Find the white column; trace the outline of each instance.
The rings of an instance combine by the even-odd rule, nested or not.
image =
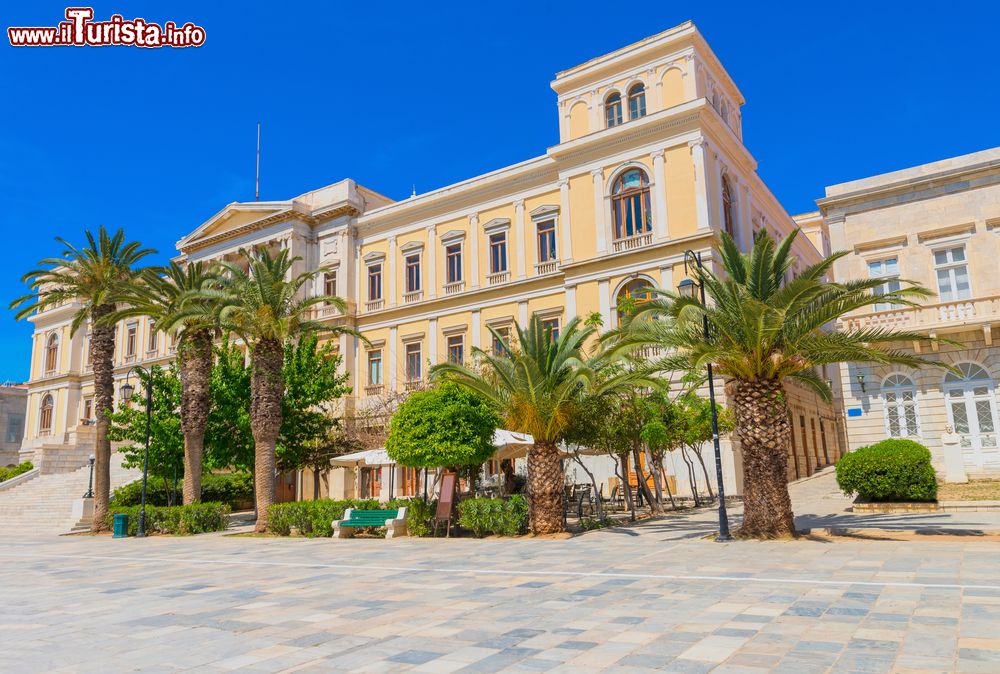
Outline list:
[[[599,302],[599,309],[605,331],[612,328],[611,319],[610,279],[598,280]]]
[[[720,231],[724,230],[722,207],[722,169],[723,163],[722,158],[718,153],[713,150],[712,155],[713,164],[712,179],[710,194],[711,203],[716,214],[715,222],[717,222]]]
[[[479,287],[479,223],[478,214],[473,214],[469,216],[470,233],[469,240],[469,250],[467,254],[470,259],[470,273],[471,279],[470,288],[475,289]]]
[[[428,360],[432,365],[437,363],[438,331],[438,319],[435,317],[429,319],[428,328]]]
[[[395,391],[397,387],[397,335],[398,329],[395,325],[390,328],[388,343],[388,362],[383,365],[387,365],[389,377],[388,390]]]
[[[518,322],[522,328],[527,325],[529,316],[528,315],[528,304],[525,300],[518,303]]]
[[[708,184],[705,160],[705,142],[702,138],[698,140],[689,142],[694,167],[695,181],[696,216],[697,228],[700,232],[711,228],[710,221],[707,188]]]
[[[603,128],[603,121],[601,118],[601,114],[603,107],[597,99],[597,90],[591,90],[588,105],[588,113],[590,124],[588,131],[590,133],[597,131]]]
[[[560,214],[558,220],[558,226],[560,230],[562,250],[561,260],[564,265],[573,261],[572,245],[572,233],[570,215],[570,206],[569,183],[569,179],[564,179],[558,182],[560,189]]]
[[[744,250],[749,250],[752,245],[752,215],[750,201],[750,189],[748,184],[742,180],[737,191],[739,195],[738,212],[740,220],[740,247]]]
[[[577,289],[576,285],[567,285],[565,288],[565,301],[566,319],[567,321],[577,316]]]
[[[397,289],[397,245],[395,236],[388,237],[388,273],[387,306],[391,307],[396,305]]]
[[[437,248],[436,229],[433,225],[426,228],[427,236],[427,245],[426,260],[427,268],[424,283],[427,298],[432,299],[436,297],[437,284],[436,259]]]
[[[355,296],[357,300],[359,314],[368,296],[362,294],[362,287],[361,278],[364,273],[361,256],[362,244],[361,239],[355,239],[355,262],[354,266],[355,270],[354,278],[355,292]]]
[[[604,201],[604,178],[602,169],[596,169],[591,172],[593,180],[596,239],[597,249],[598,254],[607,252],[607,239],[605,226]]]
[[[513,237],[514,237],[513,248],[516,259],[516,272],[518,280],[526,277],[525,264],[525,208],[523,199],[520,199],[514,202],[515,208],[515,219]]]
[[[660,149],[652,154],[654,174],[654,195],[655,217],[655,224],[656,238],[662,240],[668,237],[668,230],[667,211],[665,191],[666,186],[665,175],[665,163],[664,150]]]
[[[698,97],[697,84],[697,74],[695,61],[693,56],[687,56],[685,60],[685,68],[683,74],[683,82],[685,99],[689,101]]]
[[[471,322],[472,346],[476,348],[482,348],[481,337],[481,311],[478,309],[472,311],[470,320]]]

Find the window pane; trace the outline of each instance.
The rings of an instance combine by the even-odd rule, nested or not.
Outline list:
[[[947,251],[936,251],[934,254],[934,260],[936,265],[940,265],[948,263],[948,258]]]
[[[947,251],[950,255],[952,262],[960,262],[965,260],[964,246]]]
[[[953,288],[950,275],[949,270],[937,270],[937,276],[940,298],[945,301],[953,299]]]

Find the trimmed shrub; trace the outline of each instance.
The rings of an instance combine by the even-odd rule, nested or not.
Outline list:
[[[166,507],[146,505],[146,534],[156,533],[180,535],[187,535],[226,530],[228,517],[231,511],[228,505],[220,503],[199,503],[189,505]],[[114,514],[123,513],[128,514],[128,533],[134,536],[138,530],[140,507],[118,507],[112,506],[109,510],[107,521],[108,527],[112,528]]]
[[[205,474],[202,479],[202,503],[224,503],[234,510],[253,508],[253,485],[251,476],[247,473],[233,473],[229,474]],[[141,505],[141,479],[115,489],[111,499],[111,505],[124,507]],[[147,484],[147,505],[167,506],[174,485],[165,486],[162,480],[150,479]],[[178,500],[182,499],[180,482],[178,482],[177,494]]]
[[[502,536],[515,536],[523,532],[527,526],[529,509],[527,501],[522,495],[514,495],[506,499],[496,498],[472,498],[461,501],[458,505],[458,524],[472,531],[478,538],[490,533]]]
[[[902,439],[888,439],[872,445],[854,450],[841,458],[836,467],[837,482],[843,492],[849,495],[856,494],[863,499],[873,501],[932,501],[936,499],[937,485],[929,449],[915,441]]]
[[[407,528],[410,536],[425,536],[430,533],[429,522],[434,512],[435,502],[425,503],[420,497],[411,499],[396,499],[385,503],[374,499],[359,500],[355,499],[335,500],[325,499],[274,504],[268,509],[268,532],[287,537],[294,528],[299,534],[309,537],[332,537],[332,521],[342,519],[347,508],[366,509],[397,509],[403,507],[407,508]]]
[[[5,467],[7,468],[0,467],[0,482],[2,482],[18,476],[31,470],[34,468],[33,464],[29,461],[27,462],[23,462],[15,466]]]

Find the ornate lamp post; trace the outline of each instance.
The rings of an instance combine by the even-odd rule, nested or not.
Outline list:
[[[146,422],[145,445],[141,496],[141,504],[137,537],[145,537],[145,513],[147,489],[149,450],[151,427],[152,389],[152,372],[139,366],[135,366],[127,373],[125,382],[121,388],[122,400],[127,403],[131,398],[134,392],[134,388],[128,380],[134,370],[145,374],[147,378],[146,389]]]
[[[82,498],[93,498],[94,496],[92,487],[93,485],[93,472],[96,459],[95,455],[91,454],[88,459],[89,467],[89,474],[88,489]]]
[[[712,364],[708,363],[707,368],[713,440],[717,478],[717,489],[719,500],[719,534],[715,541],[724,542],[733,540],[730,532],[725,499],[718,421],[713,378]],[[687,276],[689,260],[699,272],[697,282],[688,277],[684,278],[678,286],[678,293],[682,296],[693,298],[700,292],[700,301],[704,307],[706,303],[706,293],[703,279],[700,272],[703,268],[701,253],[696,253],[691,250],[686,250],[684,254],[684,262],[685,272]],[[707,343],[710,336],[707,316],[703,314],[703,327],[704,337]]]

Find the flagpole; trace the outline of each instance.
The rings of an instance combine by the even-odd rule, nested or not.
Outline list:
[[[261,124],[258,119],[257,128],[257,142],[256,163],[255,186],[255,201],[259,201],[259,180],[260,158],[260,132]]]

